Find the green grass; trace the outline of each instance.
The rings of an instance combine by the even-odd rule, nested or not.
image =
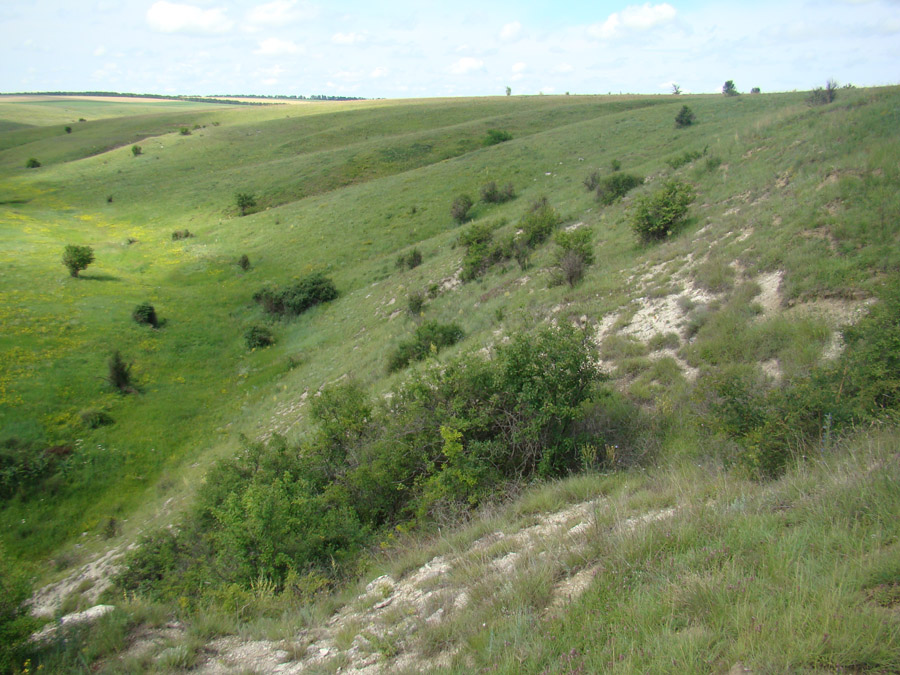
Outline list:
[[[725,295],[719,318],[712,317],[683,355],[691,364],[778,359],[798,371],[816,358],[828,335],[817,321],[754,323],[727,262],[737,259],[749,273],[783,269],[785,300],[798,302],[822,296],[867,296],[899,261],[893,224],[897,214],[897,89],[850,90],[831,106],[809,110],[801,93],[742,97],[690,97],[698,124],[676,132],[670,121],[681,102],[662,97],[552,97],[363,102],[248,108],[181,103],[84,102],[64,108],[41,102],[32,129],[19,126],[34,110],[0,99],[0,230],[4,243],[0,256],[0,425],[4,434],[46,444],[65,442],[76,445],[69,468],[37,494],[23,494],[2,505],[0,531],[9,551],[26,560],[39,561],[84,538],[95,548],[108,517],[126,520],[125,538],[142,522],[172,518],[158,507],[171,497],[183,505],[212,458],[234,451],[238,434],[302,433],[302,412],[286,413],[304,393],[349,373],[376,391],[385,391],[403,375],[384,377],[387,353],[414,330],[414,320],[401,313],[408,295],[454,275],[462,256],[449,210],[453,197],[490,181],[514,184],[519,198],[499,206],[477,205],[475,218],[507,218],[511,232],[531,201],[545,195],[567,224],[582,221],[592,227],[596,262],[577,288],[548,287],[551,246],[538,248],[524,274],[515,263],[493,267],[482,279],[442,293],[427,304],[428,319],[459,323],[468,337],[448,355],[489,345],[498,329],[508,334],[531,326],[560,305],[559,318],[601,318],[643,294],[627,277],[638,264],[668,262],[680,268],[687,254],[705,245],[714,253],[695,273],[702,287]],[[652,178],[636,195],[658,188],[668,158],[707,146],[724,164],[710,172],[701,163],[678,170],[700,193],[684,232],[650,248],[638,243],[626,224],[630,199],[602,210],[580,183],[591,167],[621,160],[623,168]],[[265,282],[284,284],[315,270],[331,275],[342,297],[291,321],[266,319],[249,298]],[[106,359],[115,348],[131,361],[140,393],[122,397],[103,384]],[[667,362],[638,382],[637,397],[645,401],[684,386]],[[97,261],[71,280],[59,259],[68,243],[93,245]],[[268,320],[279,341],[267,350],[247,351],[242,337],[250,325]],[[148,300],[167,323],[156,332],[130,321],[131,309]],[[648,373],[646,362],[624,363],[646,350],[619,345],[609,353],[630,377]],[[80,424],[78,413],[87,408],[107,411],[116,424],[91,431]],[[238,190],[257,194],[259,212],[239,219],[233,199]],[[402,272],[393,267],[398,253],[414,245],[424,254],[421,266]],[[488,128],[508,131],[514,139],[487,149],[480,144]],[[196,237],[175,242],[170,234],[188,228]],[[246,273],[236,263],[243,253],[254,263]],[[37,170],[23,168],[32,155],[43,163]],[[134,142],[145,148],[142,156],[131,156]],[[179,127],[202,127],[180,137]]]

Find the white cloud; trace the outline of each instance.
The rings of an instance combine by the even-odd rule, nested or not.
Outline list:
[[[258,49],[254,51],[255,54],[264,55],[273,55],[294,54],[302,52],[302,47],[291,41],[273,37],[260,41]]]
[[[574,71],[574,67],[568,63],[562,63],[556,67],[555,72],[560,73],[569,73]]]
[[[257,25],[267,25],[282,26],[306,18],[314,17],[316,13],[314,8],[305,5],[299,6],[296,0],[275,0],[272,2],[254,7],[247,12],[247,19],[249,23]]]
[[[517,62],[511,68],[512,72],[517,73],[521,73],[527,68],[527,64],[523,62]]]
[[[388,70],[383,67],[376,67],[370,74],[370,78],[380,78],[385,76],[388,74]]]
[[[482,69],[484,64],[481,60],[471,57],[462,57],[450,66],[450,72],[453,74],[461,75]]]
[[[102,45],[96,47],[93,53],[95,57],[96,56],[99,57],[104,55],[107,51],[106,47]]]
[[[336,44],[349,45],[360,43],[365,41],[365,36],[361,34],[350,32],[352,33],[336,33],[332,36],[331,41]]]
[[[513,40],[520,33],[522,26],[520,22],[517,21],[503,25],[499,36],[503,40]]]
[[[618,36],[624,31],[635,30],[646,30],[671,21],[676,17],[676,11],[674,7],[667,3],[652,5],[648,2],[643,5],[630,5],[620,12],[613,13],[601,24],[595,24],[588,29],[589,34],[594,37],[602,39],[608,39]]]
[[[147,11],[146,20],[152,29],[166,33],[186,32],[191,33],[221,33],[229,31],[235,23],[225,15],[226,9],[216,8],[205,10],[194,6],[172,3],[161,0],[152,5]]]

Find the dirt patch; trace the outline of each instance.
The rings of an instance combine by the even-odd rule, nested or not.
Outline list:
[[[112,585],[112,578],[118,572],[120,559],[135,546],[115,547],[95,560],[84,565],[63,579],[38,590],[31,600],[31,614],[40,617],[51,617],[56,614],[67,597],[75,592],[80,592],[81,596],[90,604],[96,604],[100,595]],[[82,587],[86,590],[79,591]]]
[[[782,302],[782,298],[780,290],[784,275],[784,271],[775,271],[768,273],[762,274],[755,280],[761,288],[761,292],[757,299],[763,309],[763,317],[769,317],[781,309]]]

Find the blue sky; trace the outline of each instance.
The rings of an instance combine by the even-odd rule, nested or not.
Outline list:
[[[824,83],[828,77],[859,86],[900,83],[900,0],[821,0],[739,3],[683,1],[652,2],[529,2],[457,0],[453,2],[267,0],[2,0],[0,7],[0,91],[97,90],[184,94],[334,94],[389,98],[503,94],[508,85],[514,94],[603,93],[668,93],[675,82],[686,92],[716,92],[730,78],[742,92],[756,86],[765,91],[805,90]]]

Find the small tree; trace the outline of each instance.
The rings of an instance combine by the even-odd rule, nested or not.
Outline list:
[[[692,186],[684,182],[672,180],[668,182],[658,191],[651,195],[641,197],[637,200],[632,216],[632,229],[645,241],[649,241],[666,238],[685,217],[689,206],[695,200],[695,192]]]
[[[72,132],[72,127],[70,126],[65,126],[65,131],[67,134],[71,134]]]
[[[251,193],[239,192],[235,194],[235,201],[240,211],[240,215],[242,216],[246,215],[248,209],[254,208],[257,204],[256,197]]]
[[[506,86],[506,96],[510,96],[511,94],[511,88],[508,86]]]
[[[117,349],[110,358],[108,362],[108,371],[107,382],[122,393],[129,393],[135,391],[131,385],[131,364],[126,363]]]
[[[239,266],[242,270],[247,271],[251,268],[251,264],[249,258],[246,254],[242,254],[237,262]]]
[[[27,160],[26,164],[26,168],[37,168],[41,167],[41,162],[35,158],[32,157]]]
[[[761,89],[758,87],[753,87],[750,92],[752,94],[759,94],[761,93]]]
[[[811,106],[826,105],[834,101],[836,97],[836,92],[838,88],[838,84],[834,79],[829,79],[826,83],[825,89],[818,87],[812,90],[806,100],[806,103]]]
[[[132,155],[136,157],[142,154],[142,149],[140,145],[135,144],[131,148]]]
[[[67,267],[72,277],[78,277],[79,272],[89,266],[94,260],[94,255],[92,247],[88,246],[67,245],[62,260],[63,264]]]
[[[695,115],[691,109],[686,105],[684,105],[676,116],[675,121],[677,127],[681,128],[689,126],[693,124],[695,120]]]
[[[722,93],[727,96],[735,96],[739,94],[734,84],[733,80],[729,80],[724,83],[722,89]]]
[[[677,96],[681,94],[683,92],[678,84],[673,83],[672,86],[672,94]]]
[[[147,301],[136,306],[132,314],[133,320],[138,323],[152,326],[153,328],[157,328],[159,324],[157,315],[153,306]]]
[[[592,238],[592,233],[590,229],[582,227],[574,230],[560,232],[554,237],[558,248],[556,255],[556,262],[557,272],[562,279],[572,287],[582,278],[586,267],[590,266],[594,261]]]
[[[459,195],[453,202],[451,206],[451,215],[457,222],[461,224],[467,221],[469,217],[469,212],[475,202],[467,195]]]

